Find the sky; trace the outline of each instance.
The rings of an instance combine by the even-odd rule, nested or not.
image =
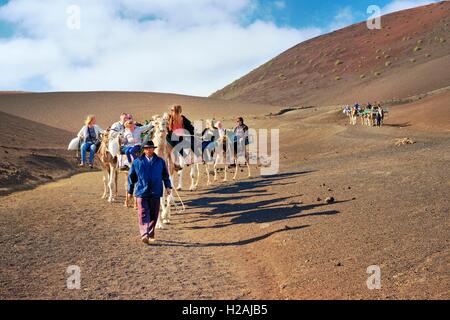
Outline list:
[[[299,0],[0,0],[0,91],[18,90],[39,92],[60,91],[142,91],[176,93],[199,96],[207,96],[242,76],[286,50],[302,41],[369,19],[367,8],[371,5],[379,6],[383,14],[436,2],[431,0],[324,0],[319,1]]]

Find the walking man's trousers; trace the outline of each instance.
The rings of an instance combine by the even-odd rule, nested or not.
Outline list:
[[[139,227],[141,236],[147,236],[154,239],[155,233],[155,229],[159,213],[160,205],[160,198],[137,198]]]

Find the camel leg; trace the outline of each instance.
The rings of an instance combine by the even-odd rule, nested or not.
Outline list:
[[[108,185],[109,191],[109,195],[108,202],[113,203],[114,201],[114,191],[115,187],[114,183],[116,179],[115,174],[116,174],[115,169],[113,165],[110,165],[109,170],[109,181]]]
[[[213,170],[214,168],[214,181],[216,182],[218,180],[217,171],[218,159],[220,158],[216,158],[215,162],[214,163]]]
[[[210,186],[211,184],[210,178],[209,165],[208,163],[205,163],[205,168],[207,180],[207,186]]]
[[[130,197],[128,193],[128,175],[126,172],[125,182],[124,187],[125,185],[125,198],[124,207],[129,207],[129,203]]]
[[[193,164],[193,168],[195,173],[195,180],[193,181],[194,185],[194,190],[197,190],[199,185],[200,175],[200,164],[201,163],[197,162]]]
[[[246,164],[248,171],[248,177],[250,178],[252,176],[251,173],[250,160],[248,152],[246,155]]]
[[[164,226],[162,222],[164,214],[164,212],[163,214],[165,208],[164,207],[164,198],[161,198],[161,204],[160,211],[158,213],[158,218],[156,226],[156,229],[164,229]]]
[[[195,188],[197,189],[199,185],[200,177],[200,165],[198,162],[196,165],[195,163],[197,174],[197,176],[195,184]]]
[[[166,194],[165,201],[166,202],[165,206],[165,210],[163,220],[163,224],[170,224],[171,220],[171,199],[172,195],[170,195]]]
[[[118,178],[119,174],[118,169],[116,169],[115,180],[115,196],[117,199],[118,195]]]
[[[101,198],[104,199],[108,198],[107,197],[107,172],[105,168],[103,168],[102,167],[103,175],[104,192]]]
[[[177,190],[180,191],[183,189],[183,182],[182,184],[183,178],[183,170],[179,170],[181,171],[178,171],[178,183]],[[181,168],[184,168],[184,158],[181,156],[179,156],[179,164]]]
[[[193,191],[197,190],[199,184],[200,172],[199,165],[198,163],[194,163],[190,171],[191,185],[190,190]]]
[[[228,165],[225,161],[224,170],[224,177],[223,182],[227,182],[228,180]]]
[[[238,173],[239,169],[239,163],[237,155],[234,159],[235,167],[235,172],[233,178],[233,180],[236,180],[237,178]]]
[[[190,176],[191,182],[189,190],[191,191],[195,191],[195,173],[196,175],[195,170],[195,165],[192,165],[190,171]]]

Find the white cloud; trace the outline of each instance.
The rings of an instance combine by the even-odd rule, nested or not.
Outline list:
[[[351,7],[344,7],[346,8],[341,8],[335,16],[332,23],[330,25],[329,29],[330,31],[334,31],[345,27],[350,25],[355,22],[354,21],[354,16]]]
[[[245,23],[257,8],[253,0],[113,0],[109,1],[95,0],[65,0],[61,1],[43,0],[14,0],[0,8],[0,19],[14,23],[18,35],[10,39],[0,39],[0,89],[18,90],[32,79],[40,79],[54,91],[87,90],[122,90],[172,92],[196,95],[208,95],[297,43],[320,34],[322,30],[315,28],[296,29],[277,26],[269,21],[257,21]],[[77,4],[81,9],[81,29],[77,31],[67,29],[67,6]]]
[[[410,9],[416,7],[425,5],[438,2],[438,0],[395,0],[382,8],[382,15],[403,10]]]

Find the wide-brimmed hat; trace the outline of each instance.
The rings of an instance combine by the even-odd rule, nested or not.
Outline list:
[[[154,148],[154,149],[158,147],[154,145],[153,141],[149,140],[151,141],[146,142],[142,147],[142,149],[149,148]]]

